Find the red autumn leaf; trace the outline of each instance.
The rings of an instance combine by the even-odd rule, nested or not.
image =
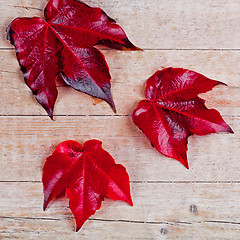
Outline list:
[[[225,132],[233,133],[232,129],[228,126],[222,118],[219,112],[214,109],[207,109],[204,103],[205,101],[196,95],[209,91],[215,86],[219,84],[225,84],[218,81],[212,80],[196,72],[180,68],[167,68],[157,72],[147,80],[145,95],[148,100],[142,100],[134,111],[132,117],[133,121],[143,132],[157,150],[166,156],[174,158],[182,163],[188,169],[188,163],[186,154],[188,137],[194,134],[200,135],[204,135],[212,133]]]
[[[140,50],[130,42],[122,29],[114,20],[107,16],[105,12],[99,8],[92,8],[80,1],[76,0],[50,0],[46,7],[44,12],[46,20],[36,17],[32,18],[17,18],[11,23],[7,29],[7,37],[16,49],[17,57],[26,82],[38,101],[45,109],[50,117],[53,118],[53,109],[57,97],[56,76],[59,75],[66,83],[75,89],[93,96],[105,100],[116,112],[110,89],[110,76],[108,67],[104,57],[94,46],[100,44],[112,48],[122,50]]]
[[[121,165],[116,163],[109,153],[102,149],[102,142],[97,140],[90,140],[84,143],[83,147],[77,142],[69,140],[58,145],[52,155],[47,158],[43,170],[43,176],[42,178],[44,190],[44,211],[51,200],[52,200],[60,194],[66,191],[66,195],[70,200],[70,208],[73,213],[76,220],[76,231],[78,231],[87,219],[97,211],[101,207],[101,203],[104,199],[104,197],[108,197],[114,200],[121,200],[133,205],[130,194],[129,178],[125,168]]]

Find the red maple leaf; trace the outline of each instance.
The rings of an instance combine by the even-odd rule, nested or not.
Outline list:
[[[7,37],[16,49],[17,57],[26,83],[32,91],[38,101],[45,109],[50,117],[53,118],[53,108],[57,97],[56,78],[57,75],[64,80],[66,84],[71,86],[75,89],[93,96],[105,100],[116,112],[110,89],[110,76],[108,66],[102,53],[92,46],[100,44],[112,48],[122,50],[140,50],[130,42],[122,29],[114,20],[107,16],[105,12],[99,8],[92,8],[80,1],[76,0],[50,0],[46,7],[44,12],[46,21],[38,17],[30,18],[15,18],[7,29]]]
[[[129,178],[125,168],[121,165],[116,163],[109,153],[102,149],[102,142],[97,140],[90,140],[84,143],[83,147],[77,142],[69,140],[58,145],[52,155],[47,158],[43,170],[43,175],[42,179],[44,188],[44,211],[48,205],[49,202],[66,190],[66,195],[70,200],[70,208],[73,213],[76,220],[76,231],[78,231],[87,219],[97,211],[101,207],[101,203],[104,199],[104,197],[108,197],[114,200],[121,200],[133,205],[130,194]]]
[[[210,79],[196,72],[180,68],[167,68],[157,72],[147,80],[145,95],[148,100],[142,100],[134,111],[132,117],[133,121],[143,132],[157,150],[166,156],[174,158],[182,163],[188,169],[188,163],[186,154],[188,137],[193,134],[203,135],[220,132],[226,132],[233,133],[232,129],[228,126],[222,118],[219,112],[214,109],[207,109],[204,103],[205,101],[196,95],[209,91],[216,85],[224,83]]]

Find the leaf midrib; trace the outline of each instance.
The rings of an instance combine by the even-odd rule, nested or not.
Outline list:
[[[61,26],[63,28],[68,28],[78,30],[82,32],[85,32],[94,33],[95,35],[103,37],[105,39],[106,39],[106,35],[105,35],[102,33],[96,31],[90,30],[86,28],[73,26],[64,25],[55,23],[51,23],[51,26]],[[119,41],[118,39],[114,38],[110,35],[107,35],[107,39],[109,39],[113,41],[115,41],[121,44],[125,44],[124,43]]]
[[[155,95],[153,100],[152,98],[152,101],[157,101],[167,97],[171,96],[175,94],[182,94],[180,93],[184,91],[188,90],[187,91],[192,89],[199,88],[199,86],[203,86],[206,84],[202,83],[204,84],[198,84],[198,86],[191,86],[184,89],[183,89],[172,91],[159,97],[160,98],[155,98]],[[204,91],[199,93],[199,94],[204,93],[205,93],[211,90],[211,89]],[[222,83],[220,83],[220,82],[218,83],[212,87],[212,88],[217,85]],[[158,91],[157,89],[156,92]]]
[[[96,84],[103,93],[105,94],[105,93],[98,84],[86,68],[84,64],[82,62],[75,54],[71,49],[65,42],[58,34],[51,25],[50,28],[51,30],[54,34],[64,47],[66,47],[69,51],[74,57],[75,59],[76,57],[77,62],[81,63],[80,64],[90,77]]]
[[[124,195],[128,200],[128,198],[124,192],[122,190],[118,184],[108,175],[106,171],[105,171],[98,165],[96,161],[94,161],[90,158],[88,158],[91,162],[94,167],[95,165],[96,169],[98,169],[109,181],[113,182]],[[113,163],[113,165],[116,165],[116,163]],[[86,155],[86,152],[85,153]]]
[[[174,108],[169,107],[159,104],[154,101],[153,103],[152,101],[153,105],[155,105],[161,107],[161,108],[176,112],[177,113],[188,117],[195,118],[206,121],[210,122],[214,124],[218,125],[220,124],[211,121],[207,119],[201,118],[200,116],[192,115],[186,112],[181,111]],[[206,107],[206,110],[210,110],[211,109],[207,109]],[[199,99],[201,99],[200,97]],[[205,107],[205,105],[203,106]]]

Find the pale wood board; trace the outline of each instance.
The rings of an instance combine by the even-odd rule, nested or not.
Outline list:
[[[41,180],[42,168],[46,157],[52,153],[57,144],[64,140],[70,139],[78,141],[82,143],[87,140],[93,138],[102,140],[104,148],[111,153],[118,163],[122,163],[127,169],[130,175],[131,181],[239,181],[239,176],[235,173],[240,171],[240,165],[238,164],[239,140],[239,117],[225,117],[225,120],[232,126],[235,131],[235,135],[231,134],[214,134],[207,136],[191,136],[189,139],[189,146],[188,156],[190,164],[190,170],[186,170],[179,162],[164,156],[152,148],[151,144],[147,140],[136,126],[132,122],[131,117],[125,116],[58,116],[55,122],[50,121],[47,117],[40,116],[30,117],[13,117],[0,117],[2,166],[0,173],[0,180],[5,181],[37,181]]]
[[[124,29],[132,41],[141,48],[154,49],[193,49],[197,48],[202,49],[238,49],[240,44],[239,42],[240,32],[240,21],[239,17],[240,5],[240,0],[201,0],[197,1],[191,0],[150,0],[152,1],[143,0],[139,1],[135,0],[127,1],[129,0],[86,0],[85,2],[91,6],[100,7],[110,16],[116,20]],[[43,10],[47,0],[36,1],[34,0],[1,0],[0,12],[6,16],[1,18],[0,23],[2,27],[2,33],[0,47],[9,47],[4,36],[5,29],[13,18],[18,17],[22,17],[43,16]]]
[[[137,52],[106,50],[103,52],[109,65],[112,77],[112,93],[116,106],[118,115],[130,115],[140,100],[144,98],[144,90],[146,79],[151,76],[154,72],[162,67],[178,67],[187,68],[202,73],[210,78],[219,80],[229,85],[228,87],[222,86],[218,86],[212,91],[206,94],[207,105],[210,107],[216,107],[224,115],[239,115],[240,111],[240,98],[239,93],[240,83],[239,79],[240,67],[240,51],[215,51],[211,50],[205,51],[196,50],[188,51],[174,50],[170,51],[165,50],[161,51],[146,50],[143,52]],[[0,84],[0,95],[5,97],[3,108],[0,109],[0,114],[5,115],[46,115],[45,111],[37,102],[31,92],[25,83],[13,50],[3,51],[0,50],[0,60],[1,64],[0,71],[0,76],[2,80]],[[96,104],[92,97],[78,92],[60,82],[58,89],[59,93],[55,108],[54,114],[59,115],[113,115],[111,108],[104,102]]]
[[[239,206],[236,202],[239,196],[239,184],[189,183],[164,183],[160,184],[150,183],[135,183],[131,184],[131,189],[135,206],[131,208],[127,204],[120,202],[114,202],[108,199],[103,202],[101,210],[96,213],[84,226],[79,233],[73,233],[74,227],[74,220],[68,207],[65,199],[53,202],[43,216],[41,205],[42,191],[42,183],[2,183],[0,187],[9,193],[5,196],[5,201],[1,202],[2,208],[1,212],[4,216],[0,226],[3,230],[3,236],[9,236],[13,238],[37,238],[52,239],[56,236],[61,239],[154,239],[229,239],[229,235],[237,240],[240,233],[239,224]],[[14,205],[16,208],[9,212],[9,205]],[[230,197],[234,201],[229,201]],[[15,198],[11,197],[14,193]]]
[[[150,1],[90,0],[84,1],[89,5],[102,8],[123,27],[132,42],[143,49],[143,52],[124,52],[105,49],[101,48],[109,65],[112,78],[112,92],[117,108],[115,115],[106,103],[97,101],[87,95],[73,90],[61,83],[58,83],[59,96],[55,107],[55,121],[51,121],[32,95],[30,90],[25,84],[16,59],[14,49],[6,39],[5,29],[14,17],[43,16],[43,10],[47,0],[1,0],[0,11],[1,16],[0,23],[1,34],[0,43],[0,94],[1,98],[0,119],[0,146],[1,158],[0,181],[0,238],[9,239],[153,239],[240,239],[240,209],[239,205],[240,189],[240,159],[239,155],[240,139],[240,99],[239,95],[240,79],[240,1],[232,0],[199,1],[187,0],[154,0]],[[186,170],[181,164],[174,160],[165,157],[156,151],[131,121],[131,114],[139,101],[144,98],[144,86],[146,79],[158,69],[169,66],[188,68],[228,84],[228,88],[220,85],[211,92],[202,95],[207,101],[207,106],[218,109],[226,121],[234,130],[235,134],[214,134],[207,136],[193,136],[189,138],[188,155],[191,170]],[[78,233],[73,232],[75,224],[66,199],[52,202],[46,212],[41,211],[43,198],[41,179],[42,169],[45,159],[62,140],[73,139],[81,143],[92,138],[103,140],[103,147],[110,152],[117,162],[125,166],[129,174],[134,207],[107,199],[103,203],[102,208],[86,222]]]

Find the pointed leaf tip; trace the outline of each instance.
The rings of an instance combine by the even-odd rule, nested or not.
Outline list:
[[[144,51],[144,50],[138,47],[135,47],[134,51]]]
[[[124,47],[120,50],[127,51],[144,51],[144,50],[140,48],[133,45],[134,46],[127,48],[129,47]]]
[[[181,163],[186,167],[184,168],[189,169],[189,166],[188,161],[184,162],[186,161],[182,162]]]
[[[45,200],[43,206],[43,211],[45,211],[47,207]]]
[[[46,111],[48,116],[50,117],[50,119],[54,121],[53,114],[53,108],[49,108],[44,105],[44,104],[39,101],[42,106],[43,106]]]
[[[115,114],[117,113],[117,111],[115,106],[116,105],[112,106],[112,109]]]
[[[111,95],[110,99],[108,99],[107,103],[109,104],[114,113],[116,113],[117,112],[114,101],[113,100]]]
[[[129,205],[133,207],[133,202],[131,198],[128,203],[129,203]]]
[[[229,127],[227,131],[229,133],[234,134],[234,132],[230,126]]]
[[[53,117],[53,112],[49,113],[48,112],[48,116],[52,119],[51,120],[55,121]]]
[[[220,85],[229,86],[225,83],[220,81],[214,80],[218,82],[217,83],[216,85]]]

